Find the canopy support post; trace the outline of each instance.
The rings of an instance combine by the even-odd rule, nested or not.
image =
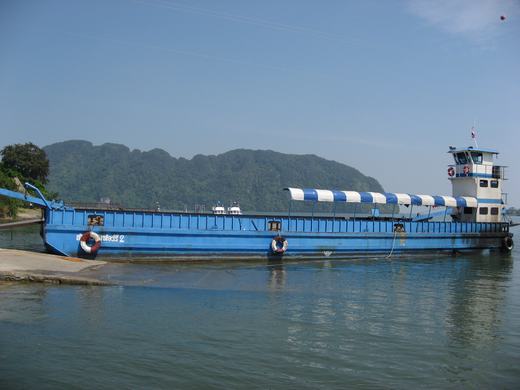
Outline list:
[[[290,231],[290,225],[291,211],[292,205],[292,201],[290,198],[289,202],[288,213],[288,229],[286,230]]]
[[[311,230],[309,231],[313,232],[313,228],[314,214],[316,202],[314,200],[312,203],[311,220]]]
[[[409,217],[411,220],[413,208],[413,204],[411,204],[410,207],[410,212]]]
[[[446,222],[446,219],[448,208],[446,205],[445,210],[443,222]]]
[[[336,213],[336,207],[337,205],[335,201],[333,204],[333,211],[332,228],[332,232],[334,232],[335,221]]]
[[[392,210],[392,218],[391,216],[392,221],[394,220],[394,216],[395,212],[396,204],[394,204]]]

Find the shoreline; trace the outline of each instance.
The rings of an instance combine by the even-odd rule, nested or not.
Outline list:
[[[63,275],[42,274],[29,272],[0,272],[0,282],[16,282],[39,283],[48,284],[71,285],[94,286],[111,286],[115,284],[92,278]]]

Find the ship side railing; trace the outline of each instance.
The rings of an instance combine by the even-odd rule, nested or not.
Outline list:
[[[405,218],[387,218],[383,217],[375,218],[352,218],[345,216],[328,217],[301,215],[294,215],[290,217],[277,215],[246,214],[238,215],[220,215],[196,213],[178,213],[119,210],[96,210],[65,209],[61,210],[52,210],[49,214],[49,224],[75,226],[82,230],[87,226],[103,228],[128,229],[183,230],[212,231],[239,231],[270,232],[274,234],[297,233],[396,233],[416,234],[427,233],[489,233],[506,232],[509,228],[509,223],[488,222],[416,221]]]

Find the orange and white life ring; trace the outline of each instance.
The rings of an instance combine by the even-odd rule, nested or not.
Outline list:
[[[288,247],[288,241],[281,236],[274,237],[271,243],[271,248],[272,252],[277,254],[281,254],[285,253]]]
[[[449,167],[448,170],[448,174],[451,178],[452,177],[455,175],[455,171],[453,167]]]
[[[99,249],[101,245],[101,240],[100,236],[96,233],[92,231],[88,231],[84,233],[83,234],[80,239],[80,245],[83,251],[88,254],[95,254]]]
[[[463,171],[466,176],[468,174],[470,170],[469,166],[465,165],[467,166],[464,166]]]

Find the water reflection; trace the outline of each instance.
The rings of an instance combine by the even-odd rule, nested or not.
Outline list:
[[[283,290],[286,284],[286,277],[287,279],[286,268],[282,261],[275,262],[277,263],[271,262],[267,267],[269,272],[267,288],[272,291],[276,291]]]
[[[309,263],[305,266],[286,266],[284,281],[285,289],[299,295],[288,296],[285,308],[287,317],[286,358],[288,362],[314,368],[328,367],[328,369],[369,374],[379,363],[387,370],[401,372],[413,361],[418,370],[432,370],[430,362],[445,358],[446,353],[453,355],[450,359],[468,361],[467,353],[461,353],[460,344],[471,350],[492,348],[504,331],[505,294],[511,283],[513,264],[511,258],[498,255],[487,256],[430,258],[418,260],[341,262],[332,262],[327,266]],[[461,374],[463,365],[451,364],[451,374],[441,370],[447,383],[452,383],[453,377]],[[405,354],[411,355],[403,360]]]
[[[71,297],[65,310],[79,322],[86,325],[91,331],[95,331],[100,327],[105,325],[116,305],[119,305],[124,296],[124,287],[99,288],[91,287],[93,288],[72,288]]]
[[[496,337],[504,312],[504,299],[507,287],[510,281],[513,265],[511,257],[497,255],[491,256],[477,257],[465,260],[460,260],[463,265],[452,280],[451,286],[450,303],[446,319],[447,333],[453,343],[474,344],[492,342]]]
[[[9,249],[19,249],[40,252],[45,252],[45,248],[40,233],[41,225],[31,225],[10,229],[0,230],[0,248]]]
[[[48,289],[43,285],[35,285],[12,282],[0,282],[0,322],[4,321],[18,324],[36,322],[45,318],[47,314],[44,303],[47,297]]]

